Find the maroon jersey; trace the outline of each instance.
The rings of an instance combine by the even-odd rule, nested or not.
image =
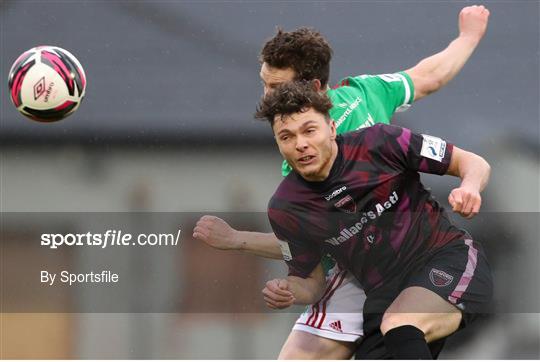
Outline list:
[[[325,253],[332,255],[342,268],[350,270],[362,284],[366,292],[383,284],[385,280],[392,278],[427,260],[431,253],[455,239],[464,236],[465,232],[452,225],[442,208],[431,196],[421,183],[419,172],[445,174],[449,166],[453,145],[435,137],[417,134],[400,127],[379,124],[368,128],[338,136],[338,154],[327,179],[321,182],[308,182],[294,171],[282,181],[269,203],[268,215],[275,234],[280,239],[284,258],[289,267],[289,275],[308,277]]]

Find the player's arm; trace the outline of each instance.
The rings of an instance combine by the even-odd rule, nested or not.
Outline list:
[[[303,305],[316,303],[322,296],[326,287],[326,280],[320,263],[307,278],[303,278],[295,276],[289,276],[284,279],[276,279],[268,281],[262,292],[266,303],[269,308],[276,309],[283,309],[289,307],[294,304],[299,304]]]
[[[487,184],[490,176],[490,166],[485,159],[475,154],[458,148],[454,146],[447,174],[462,178],[460,187],[451,191],[448,200],[454,211],[467,218],[471,218],[479,212],[481,205],[481,193]]]
[[[239,250],[263,257],[282,260],[283,258],[279,245],[278,240],[273,233],[266,233],[243,231],[239,231],[233,228],[223,220],[215,216],[204,215],[197,223],[193,231],[193,237],[204,242],[214,248],[222,250]]]
[[[295,276],[288,276],[287,279],[289,285],[289,289],[292,293],[295,299],[295,304],[300,304],[304,305],[313,304],[320,300],[326,288],[326,280],[322,265],[323,264],[318,264],[318,265],[309,276],[308,278],[302,278]]]
[[[367,132],[372,132],[374,137],[383,140],[375,147],[374,151],[379,159],[398,173],[408,170],[419,172],[441,175],[447,174],[460,177],[462,181],[460,187],[451,191],[449,201],[454,211],[469,219],[478,213],[481,205],[480,192],[486,187],[490,173],[490,166],[483,158],[473,153],[465,151],[442,139],[428,135],[414,133],[407,129],[388,125],[375,125]]]
[[[472,54],[475,49],[484,35],[487,28],[489,14],[489,10],[482,6],[467,6],[462,9],[459,15],[459,36],[449,44],[447,48],[436,54],[424,59],[413,67],[405,71],[410,77],[414,85],[414,101],[422,98],[438,90],[445,85],[459,73],[462,68]]]
[[[283,258],[287,263],[289,270],[287,278],[271,280],[262,291],[268,307],[281,309],[286,308],[294,304],[311,304],[318,301],[326,286],[326,280],[321,263],[321,251],[318,245],[313,242],[313,238],[307,231],[300,227],[300,219],[277,202],[278,208],[273,207],[274,199],[269,202],[268,214],[270,223],[274,232],[280,241]]]

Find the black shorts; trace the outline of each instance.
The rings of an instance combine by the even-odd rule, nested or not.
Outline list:
[[[433,253],[422,265],[418,265],[409,272],[405,271],[401,276],[385,283],[380,287],[367,293],[367,297],[364,307],[364,337],[358,348],[356,356],[357,359],[379,359],[390,358],[384,346],[383,337],[380,331],[380,326],[384,312],[404,289],[415,286],[425,288],[432,291],[462,311],[462,322],[460,328],[464,327],[480,315],[487,314],[493,291],[493,284],[489,265],[481,245],[468,238],[453,241]],[[441,342],[436,342],[431,346],[433,355],[438,355],[442,346]]]

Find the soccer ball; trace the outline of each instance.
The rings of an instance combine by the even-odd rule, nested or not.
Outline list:
[[[74,113],[79,106],[85,94],[86,78],[83,68],[77,59],[69,52],[61,48],[53,46],[39,46],[26,51],[15,61],[10,70],[8,83],[11,99],[17,109],[24,115],[36,121],[43,122],[53,122],[58,121]]]

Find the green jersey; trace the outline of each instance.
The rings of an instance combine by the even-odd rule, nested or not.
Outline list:
[[[344,79],[337,85],[328,90],[327,93],[333,105],[329,112],[331,118],[335,121],[338,134],[353,131],[379,123],[389,124],[392,117],[395,112],[404,110],[409,107],[414,98],[414,89],[412,81],[405,72],[392,74],[372,75],[363,75],[355,77],[348,77]],[[282,175],[286,176],[292,171],[287,162],[283,160]]]

